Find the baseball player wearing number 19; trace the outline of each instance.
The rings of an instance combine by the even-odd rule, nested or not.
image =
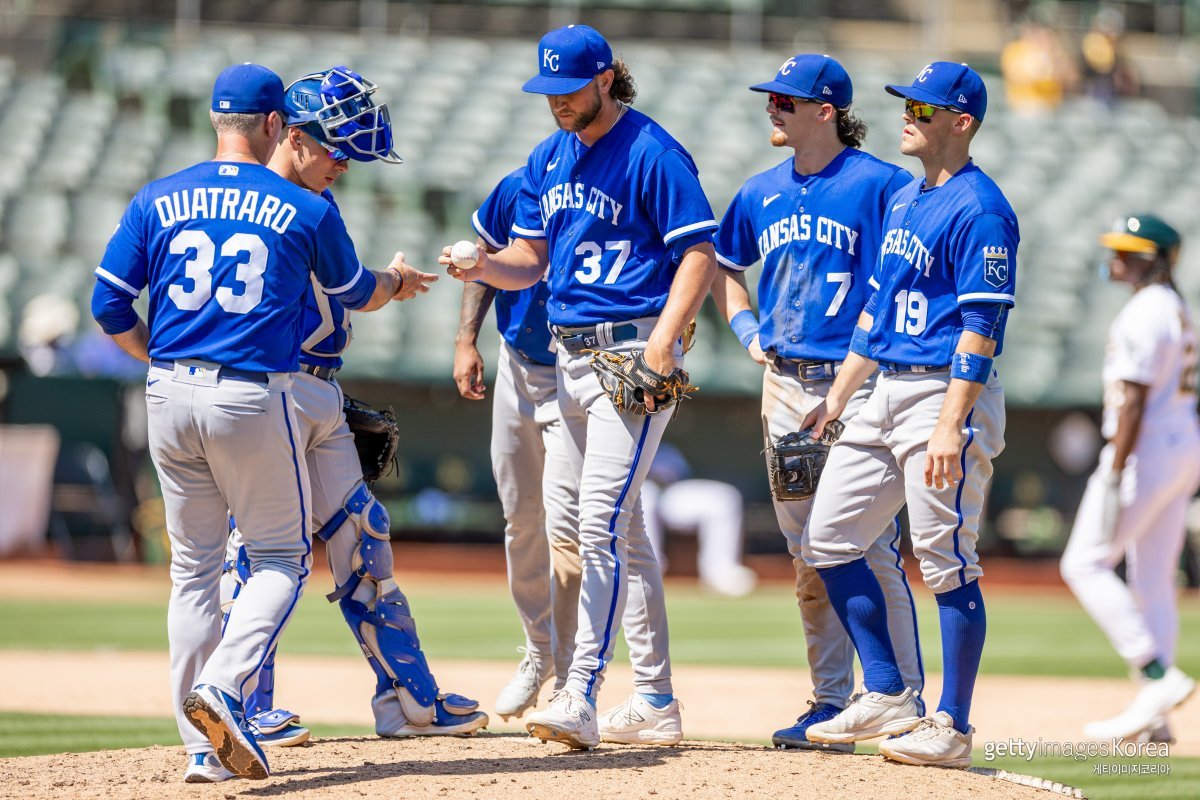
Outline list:
[[[925,173],[891,198],[870,297],[852,335],[849,355],[826,398],[804,421],[820,433],[828,420],[841,416],[855,390],[878,368],[881,372],[867,401],[830,450],[823,479],[814,500],[803,557],[816,568],[863,664],[865,691],[838,716],[808,728],[808,739],[837,744],[908,732],[881,743],[884,757],[916,765],[970,766],[972,733],[968,715],[987,628],[976,545],[992,460],[1003,447],[1004,397],[991,360],[1001,350],[1007,310],[1015,303],[1015,272],[1018,235],[1016,216],[997,186],[969,159],[970,144],[986,112],[986,90],[980,75],[964,64],[937,61],[922,70],[910,86],[887,86],[887,92],[905,99],[901,153],[919,158]],[[936,714],[925,718],[900,672],[883,612],[885,600],[878,581],[862,556],[906,502],[913,545],[926,584],[936,595],[943,642],[943,689]]]

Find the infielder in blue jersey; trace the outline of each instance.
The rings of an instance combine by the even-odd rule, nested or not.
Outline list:
[[[266,169],[287,119],[282,81],[266,68],[246,63],[221,72],[214,85],[210,117],[217,134],[217,157],[145,186],[131,201],[99,265],[92,303],[94,317],[124,350],[150,364],[146,385],[150,448],[161,485],[172,552],[172,591],[168,613],[172,682],[178,726],[192,764],[214,752],[222,767],[239,776],[260,779],[268,776],[268,761],[245,722],[242,699],[290,619],[310,569],[312,494],[292,398],[293,372],[298,371],[304,298],[314,276],[324,292],[345,308],[372,310],[386,304],[400,287],[398,262],[376,273],[360,264],[340,217],[326,199]],[[230,512],[239,520],[252,570],[221,638],[220,585]],[[131,305],[145,288],[149,291],[148,321],[143,323]]]
[[[732,200],[714,240],[721,270],[712,290],[715,300],[753,359],[765,364],[762,412],[765,422],[768,462],[774,458],[773,442],[800,431],[803,417],[824,399],[845,359],[852,330],[872,289],[868,285],[878,252],[889,197],[912,180],[911,174],[859,150],[866,128],[850,111],[853,89],[849,75],[834,58],[805,53],[786,60],[774,80],[750,88],[767,94],[772,145],[793,149],[794,154],[775,167],[752,177]],[[807,727],[832,718],[846,707],[854,686],[853,647],[831,606],[822,581],[802,557],[802,546],[812,501],[773,487],[775,511],[796,569],[796,584],[814,690],[814,702],[792,725],[773,734],[776,746],[853,751],[854,743],[820,744],[807,740]],[[901,563],[898,525],[888,518],[864,554],[885,592],[888,624],[905,684],[921,690],[923,677],[912,598]],[[858,414],[876,384],[872,376],[851,397],[841,419],[848,421]],[[761,259],[763,266],[758,288],[759,314],[752,312],[744,271]]]
[[[978,74],[966,65],[938,61],[922,69],[911,86],[887,86],[889,92],[905,99],[901,152],[919,159],[925,172],[889,200],[871,294],[850,339],[850,353],[823,402],[804,419],[819,435],[828,421],[842,416],[854,392],[879,368],[876,386],[829,453],[825,476],[815,495],[804,556],[823,579],[832,605],[852,638],[863,666],[865,691],[833,719],[810,726],[806,737],[818,742],[841,743],[912,731],[879,745],[886,758],[913,764],[965,767],[971,762],[970,706],[986,630],[976,544],[992,460],[1003,448],[1004,401],[991,358],[1000,352],[1007,312],[1014,302],[1018,229],[1014,212],[996,185],[970,159],[969,146],[985,115],[987,90]],[[863,555],[906,502],[914,553],[920,561],[924,582],[936,594],[943,642],[944,684],[936,714],[924,718],[913,686],[905,686],[883,612],[886,603],[878,581]]]
[[[337,602],[377,677],[372,707],[379,736],[468,734],[489,722],[474,700],[440,692],[420,647],[406,599],[393,580],[387,513],[365,483],[353,436],[343,412],[344,395],[336,379],[352,337],[350,315],[339,303],[331,303],[314,279],[306,292],[299,371],[294,377],[293,396],[300,440],[311,479],[313,532],[325,542],[336,589],[330,600]],[[268,167],[298,185],[320,194],[337,209],[330,187],[355,161],[400,164],[403,160],[392,150],[392,130],[387,105],[374,102],[375,85],[347,67],[335,67],[302,77],[285,89],[286,109],[292,119]],[[285,746],[303,743],[310,735],[294,713],[274,706],[274,651],[260,671],[254,692],[245,700],[245,710],[260,746]],[[251,568],[239,529],[230,534],[221,603],[226,608],[237,600]],[[397,258],[403,281],[394,299],[403,300],[425,292],[437,276],[419,271]]]
[[[594,747],[601,740],[675,742],[681,736],[678,707],[671,690],[666,625],[627,631],[627,638],[654,638],[663,657],[654,680],[639,680],[635,694],[598,724],[594,705],[627,600],[636,607],[661,606],[661,576],[643,525],[631,525],[640,488],[669,419],[648,402],[649,415],[622,414],[610,403],[589,363],[589,350],[643,351],[648,368],[667,375],[683,358],[681,335],[707,294],[716,269],[711,240],[716,224],[698,180],[695,165],[682,146],[653,121],[628,106],[635,94],[628,71],[598,32],[580,24],[549,32],[538,45],[539,74],[525,84],[525,91],[545,94],[559,130],[536,147],[527,162],[511,245],[493,255],[482,256],[474,270],[448,269],[453,278],[478,278],[502,290],[530,287],[546,272],[550,290],[549,317],[558,342],[558,393],[569,455],[579,486],[580,550],[583,569],[576,648],[565,688],[556,694],[548,709],[528,716],[530,733],[578,748]],[[450,265],[449,248],[439,261]]]
[[[554,676],[557,690],[565,684],[574,648],[580,577],[576,481],[566,449],[558,403],[557,347],[547,321],[548,283],[543,280],[522,290],[500,291],[483,283],[464,283],[453,375],[460,392],[466,399],[483,400],[485,392],[483,361],[475,342],[493,300],[502,341],[497,365],[493,402],[491,448],[492,467],[506,521],[505,550],[510,589],[525,633],[524,656],[513,678],[501,689],[494,711],[505,719],[520,715],[535,705],[542,687]],[[503,178],[471,217],[480,248],[495,253],[508,245],[525,171],[521,168]]]

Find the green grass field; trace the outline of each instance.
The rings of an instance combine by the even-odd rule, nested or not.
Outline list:
[[[742,600],[714,599],[682,585],[668,586],[673,659],[680,664],[799,666],[804,664],[803,637],[792,594],[786,586],[770,585]],[[989,631],[982,670],[989,674],[1122,677],[1126,670],[1097,629],[1068,594],[1017,591],[993,591],[988,601]],[[164,601],[110,603],[98,598],[88,603],[0,600],[0,649],[159,650],[167,648]],[[504,584],[488,582],[418,583],[409,593],[425,648],[434,660],[457,658],[513,660],[520,636],[518,623]],[[173,719],[158,720],[0,713],[0,757],[177,743]],[[981,754],[976,765],[1006,769],[1082,787],[1091,798],[1119,800],[1194,798],[1200,781],[1200,758],[1170,758],[1170,776],[1093,774],[1094,762],[1055,758],[983,760]],[[356,656],[357,650],[338,612],[315,590],[306,596],[283,641],[283,653]],[[1188,597],[1182,607],[1179,665],[1188,672],[1200,673],[1200,602]],[[926,669],[941,671],[936,607],[930,594],[917,594]],[[317,736],[370,735],[369,728],[313,726]]]
[[[1009,589],[988,598],[988,638],[981,669],[988,674],[1052,676],[1124,677],[1125,666],[1075,600],[1065,593],[1043,592],[1019,593]],[[771,585],[742,600],[715,599],[684,586],[670,585],[668,594],[673,660],[681,664],[793,666],[804,664],[803,629],[789,588]],[[100,598],[89,602],[0,600],[0,648],[159,650],[167,648],[164,605],[157,603],[106,603]],[[409,593],[423,645],[433,658],[511,660],[522,636],[506,587],[494,580],[478,586],[463,582],[440,586],[424,582]],[[282,653],[353,655],[358,652],[337,608],[327,603],[318,591],[306,594],[281,646]],[[1200,673],[1200,602],[1189,597],[1181,608],[1181,635],[1177,664],[1188,673]],[[930,594],[916,595],[926,669],[940,672],[941,658],[936,606]]]

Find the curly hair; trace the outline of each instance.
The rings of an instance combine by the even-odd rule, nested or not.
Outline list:
[[[613,62],[614,79],[609,91],[610,96],[624,104],[632,104],[636,96],[637,92],[633,78],[627,66],[622,59],[616,58]]]
[[[840,141],[846,146],[853,148],[860,148],[867,134],[867,125],[848,108],[836,110],[836,116],[837,134]]]

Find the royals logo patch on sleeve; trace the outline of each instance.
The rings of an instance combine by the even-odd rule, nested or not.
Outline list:
[[[985,247],[983,253],[985,262],[984,277],[987,283],[998,288],[1002,287],[1008,282],[1009,272],[1008,247]]]

